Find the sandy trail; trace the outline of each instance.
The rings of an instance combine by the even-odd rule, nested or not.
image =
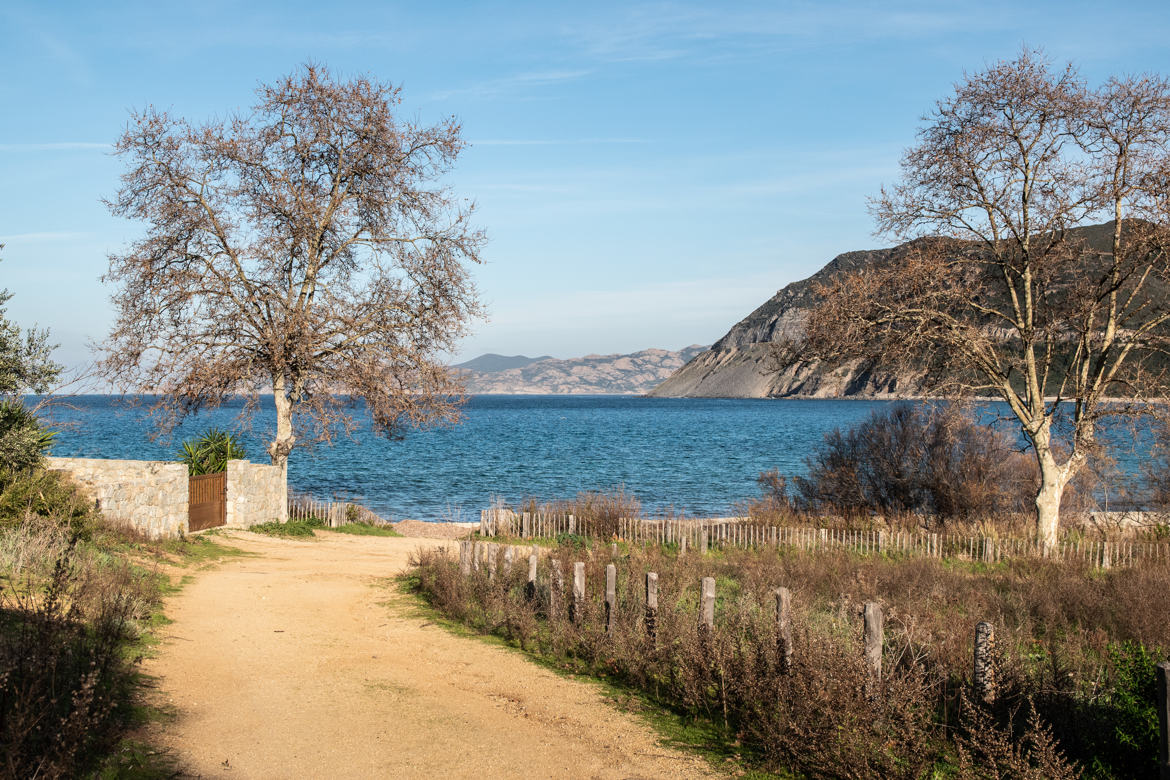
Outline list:
[[[710,775],[703,759],[663,747],[648,726],[611,706],[593,686],[561,678],[506,650],[454,635],[414,614],[410,600],[380,582],[405,568],[410,551],[438,540],[320,534],[316,541],[287,541],[234,531],[228,542],[259,556],[230,560],[202,573],[167,604],[168,625],[159,655],[145,663],[145,672],[157,677],[163,700],[177,711],[177,720],[161,726],[152,739],[173,751],[188,773],[203,776],[246,777],[689,777]]]

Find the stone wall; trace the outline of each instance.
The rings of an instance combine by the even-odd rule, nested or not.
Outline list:
[[[230,460],[227,465],[227,497],[226,520],[228,526],[243,527],[274,521],[285,522],[288,518],[287,482],[281,470],[271,465],[257,464],[244,460]]]
[[[188,475],[186,465],[173,462],[51,457],[47,459],[49,468],[66,472],[91,496],[102,513],[112,521],[125,523],[153,538],[176,537],[188,530]]]

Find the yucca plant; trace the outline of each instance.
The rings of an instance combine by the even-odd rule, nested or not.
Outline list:
[[[226,468],[228,460],[246,458],[246,453],[236,434],[212,427],[199,437],[182,441],[178,460],[187,465],[190,476],[224,472]]]

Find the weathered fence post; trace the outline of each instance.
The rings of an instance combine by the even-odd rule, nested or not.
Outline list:
[[[461,541],[459,555],[460,571],[462,576],[468,576],[471,572],[472,542],[468,541]]]
[[[575,562],[573,574],[573,588],[571,610],[571,620],[576,623],[580,623],[584,617],[585,589],[585,562]]]
[[[554,559],[550,559],[550,566],[549,591],[549,612],[550,616],[555,614],[560,607],[561,597],[564,591],[564,578],[560,560]]]
[[[611,559],[616,559],[618,556],[618,543],[612,543],[611,548]]]
[[[645,576],[645,625],[647,634],[652,644],[656,639],[656,629],[657,623],[656,619],[658,606],[658,575],[654,572],[648,572]]]
[[[523,538],[528,538],[531,536],[532,520],[532,515],[527,512],[522,513],[521,526],[521,534]]]
[[[606,566],[606,588],[605,592],[606,614],[606,632],[611,637],[615,634],[616,628],[617,607],[616,586],[617,571],[615,565],[611,563]]]
[[[679,546],[679,558],[685,557],[687,550],[687,536],[684,535],[680,537]]]
[[[996,699],[996,679],[994,664],[994,627],[990,622],[982,621],[975,625],[974,646],[973,684],[976,700],[989,705]]]
[[[940,557],[941,553],[939,545],[939,538],[937,533],[930,533],[930,555],[934,557]]]
[[[712,576],[702,578],[701,597],[700,625],[706,628],[707,631],[713,630],[715,605],[715,580]]]
[[[883,613],[880,604],[873,602],[867,602],[864,607],[865,659],[870,670],[871,678],[875,683],[880,683],[882,672],[882,657],[884,637],[884,628]]]
[[[709,529],[705,526],[700,529],[700,553],[705,556],[708,552],[709,548]]]
[[[1106,569],[1111,568],[1112,562],[1112,544],[1108,541],[1104,541],[1102,547],[1101,568]]]
[[[473,566],[475,571],[479,571],[481,567],[481,560],[483,557],[483,546],[486,544],[478,541],[474,543],[472,560]]]
[[[575,516],[570,514],[568,517],[568,533],[572,534],[576,533],[576,520]]]
[[[511,572],[514,561],[515,553],[515,548],[510,545],[505,548],[503,559],[503,573],[506,577]]]
[[[985,536],[983,544],[983,561],[986,563],[994,563],[994,546],[995,544],[993,539]]]
[[[879,530],[877,536],[877,548],[879,553],[884,553],[886,546],[886,530]]]
[[[489,581],[494,581],[497,572],[498,558],[498,546],[494,543],[485,544],[487,555],[487,568]]]
[[[537,585],[538,563],[538,555],[534,553],[529,556],[528,563],[528,571],[526,589],[526,594],[529,601],[535,600]]]
[[[792,656],[794,651],[793,644],[791,610],[791,594],[788,588],[780,587],[775,590],[778,650],[781,673],[788,673],[791,669]]]
[[[1159,727],[1159,774],[1160,780],[1170,780],[1170,661],[1163,661],[1156,666],[1156,690],[1157,712]]]

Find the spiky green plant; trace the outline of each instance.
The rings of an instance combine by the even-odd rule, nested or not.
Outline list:
[[[246,458],[246,453],[236,434],[212,427],[198,437],[182,441],[177,460],[186,464],[190,476],[223,472],[226,468],[228,460]]]

